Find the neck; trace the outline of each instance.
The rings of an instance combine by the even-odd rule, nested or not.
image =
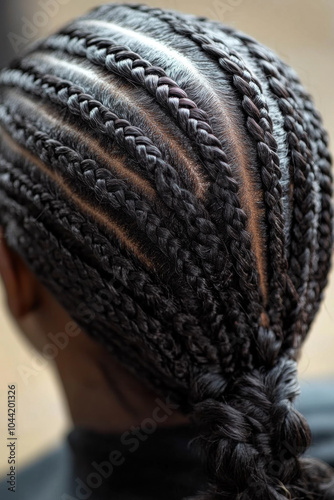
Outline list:
[[[156,415],[156,426],[170,426],[187,424],[189,419],[177,411],[177,406],[170,403],[168,399],[161,397],[146,387],[114,359],[100,346],[83,333],[77,350],[75,346],[64,351],[64,355],[56,360],[59,372],[66,395],[69,408],[74,425],[105,433],[118,433],[123,432],[134,426],[141,426],[142,421]]]
[[[163,403],[166,400],[147,388],[115,359],[105,348],[89,336],[71,319],[63,308],[43,286],[39,284],[39,302],[33,312],[18,320],[19,327],[41,352],[50,341],[49,333],[68,332],[66,347],[60,348],[54,358],[63,387],[74,426],[82,427],[95,431],[105,433],[119,433],[127,430],[132,426],[138,426],[155,412],[159,415],[158,426],[171,426],[188,423],[188,418],[176,411],[175,405],[169,405],[163,416],[156,399]]]

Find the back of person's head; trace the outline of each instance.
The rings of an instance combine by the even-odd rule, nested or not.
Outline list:
[[[84,329],[109,349],[130,371],[161,394],[171,396],[198,426],[198,443],[207,464],[211,488],[199,498],[241,500],[334,499],[329,467],[302,456],[310,443],[310,431],[304,418],[293,407],[299,391],[296,364],[300,349],[321,302],[328,275],[333,244],[331,159],[321,119],[294,72],[258,42],[219,23],[143,6],[113,4],[100,7],[42,42],[0,74],[0,111],[0,221],[9,245],[21,255],[33,272]]]

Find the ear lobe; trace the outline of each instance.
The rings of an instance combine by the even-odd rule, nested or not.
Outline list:
[[[10,248],[5,239],[3,230],[0,226],[0,274],[6,291],[8,307],[15,318],[20,319],[35,308],[37,300],[37,294],[36,279],[19,255]]]

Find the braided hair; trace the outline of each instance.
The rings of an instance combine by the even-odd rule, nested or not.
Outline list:
[[[198,430],[197,444],[207,466],[210,482],[208,490],[195,498],[235,500],[334,499],[334,472],[324,464],[302,456],[310,444],[310,430],[304,418],[293,406],[299,392],[296,365],[300,349],[321,302],[330,267],[333,244],[333,218],[331,163],[327,136],[317,111],[294,71],[256,41],[217,22],[139,5],[108,4],[96,9],[36,45],[0,74],[0,221],[9,243],[86,332],[107,347],[127,368],[160,394],[168,394],[193,421]]]

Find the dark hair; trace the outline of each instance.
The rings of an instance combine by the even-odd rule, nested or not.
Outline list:
[[[210,487],[201,499],[265,500],[334,498],[333,471],[324,464],[301,457],[310,444],[310,432],[306,421],[293,406],[299,391],[295,361],[320,303],[330,267],[333,236],[331,159],[321,119],[294,72],[267,49],[254,40],[219,23],[144,6],[110,4],[98,8],[37,45],[0,75],[0,158],[1,222],[9,243],[84,329],[114,353],[130,370],[157,391],[171,396],[198,426],[198,443],[208,464]]]

